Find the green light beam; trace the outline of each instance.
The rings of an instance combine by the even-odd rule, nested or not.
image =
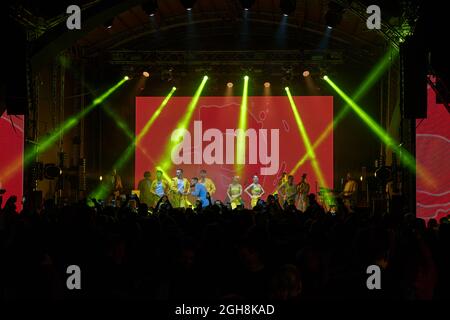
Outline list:
[[[320,168],[320,166],[318,162],[313,148],[308,135],[304,126],[304,124],[299,113],[296,105],[291,94],[290,89],[286,86],[285,90],[287,94],[298,128],[300,134],[307,150],[307,153],[311,161],[312,166],[316,176],[318,178],[319,182],[322,187],[327,188],[327,183]]]
[[[393,48],[389,50],[371,71],[358,88],[353,97],[352,100],[357,101],[365,95],[379,79],[391,65],[394,60],[398,57],[398,50]],[[313,147],[314,150],[319,146],[338,125],[343,119],[351,109],[351,108],[347,103],[334,118],[326,128],[321,134],[318,139],[314,142]],[[299,160],[290,173],[291,175],[295,174],[300,167],[305,163],[308,158],[308,153],[304,153],[306,154]]]
[[[106,99],[129,79],[123,78],[116,84],[94,100],[92,103],[79,113],[71,117],[64,122],[57,128],[47,137],[41,141],[39,141],[38,147],[30,147],[25,150],[23,160],[23,165],[25,166],[29,164],[30,162],[35,161],[36,155],[43,152],[53,145],[59,138],[60,134],[62,134],[66,132],[78,124],[78,122],[90,112],[98,105],[100,104]],[[0,177],[4,181],[20,167],[20,163],[19,158],[7,166],[3,173]]]
[[[177,123],[176,129],[178,134],[173,136],[169,138],[169,142],[166,144],[166,148],[163,154],[162,159],[160,159],[158,166],[165,176],[167,171],[171,168],[172,164],[172,150],[175,145],[179,143],[182,138],[183,140],[183,133],[187,129],[189,125],[195,109],[202,92],[209,77],[205,75],[202,80],[199,86],[189,104],[186,112],[182,119]]]
[[[169,93],[161,103],[154,113],[152,115],[138,135],[135,137],[133,137],[133,141],[125,150],[119,158],[115,162],[112,169],[120,170],[128,161],[131,156],[134,152],[136,146],[139,147],[139,142],[144,138],[155,121],[159,116],[176,90],[176,87],[173,87]],[[112,185],[108,184],[102,183],[90,194],[89,198],[102,199],[110,193]]]
[[[247,128],[248,94],[248,86],[249,76],[244,76],[244,82],[242,99],[240,108],[240,112],[238,124],[238,128],[236,140],[236,162],[235,169],[238,176],[242,176],[243,165],[245,164],[246,148],[246,133]]]
[[[392,138],[377,122],[373,119],[355,102],[346,94],[327,76],[325,76],[324,79],[341,97],[352,109],[368,126],[375,134],[385,145],[393,150],[399,156],[400,160],[410,171],[419,175],[424,175],[423,168],[416,168],[416,161],[414,157],[406,150],[399,147],[399,143]]]

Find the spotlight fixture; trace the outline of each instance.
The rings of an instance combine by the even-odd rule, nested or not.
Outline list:
[[[193,8],[195,4],[196,0],[180,0],[181,3],[186,10],[187,11],[192,11]]]
[[[148,16],[153,17],[158,9],[158,5],[156,0],[149,0],[141,5],[141,6],[143,10]]]
[[[252,7],[255,2],[255,0],[240,0],[240,2],[244,10],[247,11]]]
[[[288,16],[290,14],[294,13],[296,9],[296,0],[281,0],[279,5],[282,13],[284,16]]]
[[[246,76],[244,76],[244,80],[247,80],[245,81],[249,80],[249,78],[246,74]]]
[[[264,85],[265,88],[269,88],[271,86],[270,82],[265,82]]]
[[[341,22],[344,10],[344,8],[340,5],[334,2],[330,1],[328,5],[328,10],[325,15],[325,21],[328,28],[330,29],[335,27]]]
[[[233,83],[232,82],[228,82],[227,85],[228,88],[232,88],[233,87]]]
[[[305,77],[305,78],[309,76],[310,74],[311,73],[307,70],[303,71],[302,75],[303,73],[303,77]]]
[[[124,76],[124,80],[129,80],[131,78],[128,76]]]
[[[45,164],[43,173],[44,173],[45,180],[46,179],[52,180],[56,178],[60,175],[62,174],[61,169],[57,166],[54,164]]]
[[[110,18],[112,19],[109,19],[105,22],[104,27],[109,30],[110,29],[114,26],[113,25],[114,18]]]
[[[141,74],[145,77],[148,78],[150,76],[149,72],[145,71]]]
[[[167,68],[169,69],[165,69],[161,71],[161,80],[164,81],[170,82],[173,81],[174,77],[173,76],[173,68],[171,67]]]

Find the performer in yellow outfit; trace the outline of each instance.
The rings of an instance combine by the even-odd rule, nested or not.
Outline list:
[[[280,192],[280,189],[285,186],[283,185],[288,182],[288,177],[287,172],[283,172],[281,177],[274,192],[273,191],[273,195],[278,195],[278,199],[281,205],[282,204],[283,204],[285,200]]]
[[[306,178],[306,174],[305,172],[302,176],[302,180],[301,181],[298,185],[298,202],[297,207],[300,211],[305,212],[308,206],[308,195],[310,191],[310,186]]]
[[[203,170],[200,170],[200,176],[199,183],[203,184],[205,186],[206,190],[212,198],[214,193],[216,192],[216,187],[214,183],[211,179],[207,177],[207,173],[205,169],[201,169]]]
[[[191,204],[186,197],[190,194],[190,184],[189,180],[183,177],[183,169],[176,169],[176,177],[172,178],[171,189],[171,203],[174,208],[186,208]]]
[[[288,180],[280,189],[280,195],[281,193],[283,200],[284,198],[284,205],[295,205],[296,200],[298,192],[298,187],[294,183],[294,177],[291,175],[289,175]]]
[[[139,199],[141,203],[144,203],[151,207],[152,200],[151,185],[152,185],[151,174],[149,171],[145,171],[147,172],[144,172],[144,179],[140,180],[138,184],[139,195]]]
[[[239,176],[234,176],[232,182],[228,187],[227,192],[227,194],[230,200],[232,210],[233,209],[234,209],[239,205],[243,204],[242,197],[242,186],[239,182]]]
[[[248,186],[245,190],[246,193],[250,196],[251,200],[251,208],[254,208],[259,200],[265,192],[263,188],[259,183],[259,179],[257,175],[253,176],[253,183]]]
[[[151,207],[155,207],[157,203],[162,196],[167,195],[169,190],[169,186],[168,182],[164,179],[163,178],[163,173],[161,170],[157,170],[156,173],[156,179],[152,181],[151,187],[150,191],[152,195],[151,200]]]

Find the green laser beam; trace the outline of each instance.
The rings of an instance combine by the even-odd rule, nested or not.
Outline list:
[[[398,51],[393,48],[387,51],[387,52],[371,71],[358,88],[354,94],[352,100],[357,101],[365,95],[379,79],[385,72],[390,66],[394,60],[398,57]],[[332,131],[344,118],[351,109],[351,107],[347,104],[346,104],[334,118],[333,120],[321,134],[318,139],[314,142],[313,147],[314,150],[319,146]],[[303,165],[308,158],[308,153],[304,153],[306,154],[299,160],[290,173],[292,175]]]
[[[205,86],[208,79],[208,76],[205,75],[202,80],[200,84],[193,97],[188,105],[187,110],[183,117],[178,123],[176,127],[178,134],[170,137],[165,149],[162,159],[158,162],[158,166],[165,176],[167,171],[171,169],[172,163],[171,159],[172,157],[172,150],[175,145],[179,143],[182,138],[183,140],[183,133],[188,127],[202,92]]]
[[[128,80],[129,79],[123,78],[116,84],[100,96],[95,99],[91,104],[82,111],[76,115],[66,120],[61,126],[54,130],[52,134],[43,141],[40,141],[36,151],[34,148],[28,149],[24,156],[24,163],[26,164],[34,160],[36,154],[41,153],[49,148],[59,138],[60,134],[65,132],[77,125],[80,120],[93,110],[96,106],[100,104]]]
[[[236,142],[236,164],[235,169],[238,176],[241,176],[244,162],[245,164],[246,137],[247,123],[248,101],[248,83],[249,77],[245,75],[244,80],[243,92],[238,123],[238,128]]]
[[[137,136],[133,138],[132,144],[130,144],[116,161],[114,164],[112,169],[120,170],[128,161],[131,156],[134,152],[136,146],[138,146],[140,141],[144,138],[155,121],[161,113],[173,95],[176,90],[176,87],[173,87],[169,93],[161,103],[146,123],[143,128]],[[97,199],[102,199],[110,193],[112,187],[110,184],[106,184],[102,183],[93,191],[89,197]]]
[[[324,79],[339,95],[352,109],[368,126],[375,134],[386,146],[390,148],[400,156],[400,160],[404,163],[407,168],[413,172],[416,172],[416,162],[414,157],[406,150],[399,147],[399,143],[392,138],[377,122],[373,119],[355,102],[332,81],[328,76],[324,76]]]
[[[317,178],[318,178],[320,185],[325,188],[328,186],[316,157],[315,152],[313,148],[305,127],[302,119],[299,113],[296,105],[291,94],[290,89],[286,86],[285,90],[287,94],[297,125],[300,134],[307,150],[307,153],[311,161],[312,166]]]

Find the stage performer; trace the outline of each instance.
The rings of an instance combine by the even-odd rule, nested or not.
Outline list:
[[[288,205],[295,205],[296,199],[297,199],[298,189],[296,185],[294,183],[294,178],[293,174],[288,176],[288,181],[285,183],[283,185],[280,189],[280,195],[281,193],[283,200],[284,198],[284,208]]]
[[[200,172],[200,176],[199,183],[204,185],[211,198],[213,198],[213,195],[216,191],[216,187],[214,183],[211,179],[207,177],[207,172],[205,169],[201,169]]]
[[[190,204],[187,197],[190,193],[190,184],[187,178],[183,178],[183,169],[180,168],[176,170],[176,177],[172,178],[171,189],[172,198],[171,202],[174,208],[187,208]]]
[[[150,206],[152,201],[151,185],[152,185],[151,177],[151,173],[149,171],[145,171],[147,172],[144,172],[144,179],[140,180],[138,184],[139,193],[139,197],[140,203],[144,203],[148,206]]]
[[[204,208],[210,205],[207,194],[208,194],[207,190],[204,184],[199,183],[199,179],[197,177],[193,177],[191,180],[191,187],[195,189],[194,190],[191,194],[201,203],[201,207]]]
[[[238,176],[234,176],[232,180],[232,183],[228,186],[227,193],[227,194],[230,200],[231,207],[233,210],[239,205],[243,204],[242,197],[242,190],[243,192],[242,186],[239,182],[239,178]]]
[[[254,208],[259,200],[265,192],[263,188],[259,183],[259,179],[257,175],[253,175],[253,183],[248,186],[247,187],[244,191],[248,194],[251,199],[251,208]]]
[[[277,184],[276,190],[273,193],[273,195],[278,196],[275,198],[278,198],[279,202],[282,203],[286,200],[285,199],[281,199],[280,196],[279,190],[283,187],[286,182],[287,184],[288,178],[287,172],[283,172],[282,175]]]
[[[151,188],[151,194],[152,194],[150,207],[155,207],[159,200],[168,193],[169,186],[168,182],[164,179],[163,178],[163,173],[161,170],[157,170],[156,173],[156,179],[152,181]]]
[[[123,191],[123,187],[121,178],[116,169],[113,169],[111,179],[112,191],[113,199],[115,200],[119,200],[121,195]]]
[[[305,172],[302,176],[302,180],[301,181],[298,185],[298,203],[297,207],[300,211],[304,212],[307,208],[308,204],[308,195],[310,191],[310,186],[306,179],[307,175]]]
[[[357,189],[357,183],[352,177],[350,173],[347,173],[347,180],[344,186],[344,189],[342,193],[344,205],[348,210],[349,212],[353,212],[353,209],[356,201]]]

